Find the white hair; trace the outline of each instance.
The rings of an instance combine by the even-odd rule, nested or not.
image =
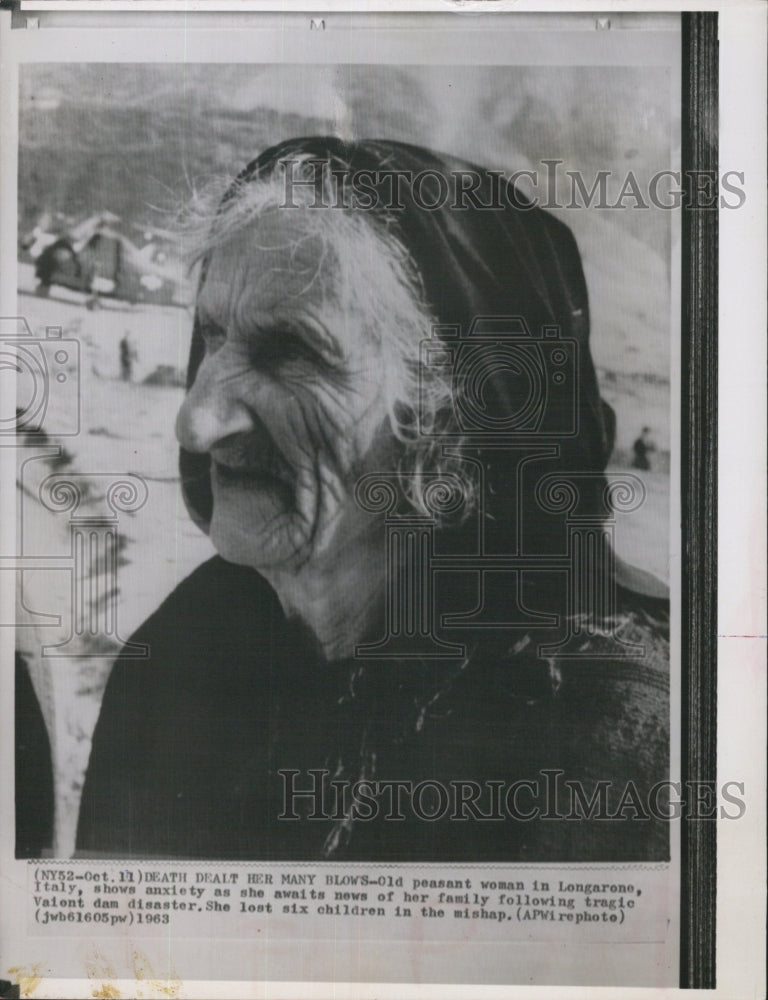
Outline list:
[[[460,494],[459,518],[469,515],[476,501],[476,485],[470,464],[462,460],[453,404],[453,384],[449,373],[420,365],[420,345],[438,322],[426,303],[419,270],[386,215],[334,206],[335,196],[331,171],[322,171],[319,190],[304,184],[293,189],[289,206],[282,177],[274,175],[226,185],[216,181],[195,197],[185,210],[181,231],[185,257],[193,264],[204,263],[211,253],[257,223],[287,211],[301,221],[301,240],[318,239],[318,267],[311,280],[319,279],[320,294],[332,292],[343,307],[353,307],[370,322],[367,333],[384,346],[388,362],[380,371],[388,421],[393,436],[402,446],[397,470],[380,470],[397,473],[406,500],[416,512],[434,517],[436,511],[425,502],[425,484],[444,476]],[[292,179],[317,181],[316,159],[306,155],[292,159]]]

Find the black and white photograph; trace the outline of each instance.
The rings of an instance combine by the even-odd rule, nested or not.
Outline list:
[[[25,523],[37,515],[65,541],[85,515],[66,580],[74,626],[62,643],[47,621],[20,631],[19,653],[56,750],[66,738],[87,768],[67,774],[57,752],[53,814],[17,850],[71,850],[75,792],[82,788],[74,847],[80,856],[258,859],[621,861],[669,860],[668,825],[648,797],[669,775],[670,214],[648,202],[655,172],[672,170],[671,71],[640,68],[240,67],[44,64],[26,68],[20,82],[20,293],[38,351],[77,343],[81,426],[71,442],[57,436],[53,407],[21,429],[28,441],[62,449],[26,460],[21,477]],[[69,674],[71,705],[47,689],[53,674]],[[134,602],[151,612],[131,637],[124,633]],[[594,818],[552,823],[554,813],[578,816],[597,791]],[[117,528],[98,534],[89,521],[117,509]],[[31,573],[21,605],[44,611]],[[612,209],[576,208],[591,193]],[[40,343],[56,322],[65,327],[59,342]],[[20,764],[44,767],[22,743]],[[596,117],[591,104],[606,90],[612,98]],[[552,194],[562,207],[559,216],[539,206]],[[99,715],[92,739],[82,720]]]
[[[270,980],[676,988],[685,976],[690,876],[694,827],[746,812],[744,785],[730,772],[691,783],[685,748],[711,730],[693,726],[690,657],[691,532],[691,457],[711,454],[687,425],[688,376],[708,348],[686,325],[685,263],[693,251],[685,211],[740,214],[748,188],[737,162],[694,182],[686,172],[685,74],[693,76],[679,13],[599,17],[575,13],[504,24],[495,39],[481,16],[463,36],[450,21],[389,35],[317,15],[269,29],[244,55],[251,22],[180,43],[172,26],[101,51],[92,30],[64,57],[28,30],[16,57],[14,161],[3,160],[3,259],[15,268],[15,298],[2,288],[3,486],[14,471],[12,549],[2,551],[3,617],[14,783],[4,840],[27,885],[24,940],[47,942],[40,965],[18,961],[13,979],[88,978],[92,995],[197,995],[188,982]],[[271,972],[257,972],[238,944],[251,940]],[[135,978],[145,993],[114,985]]]

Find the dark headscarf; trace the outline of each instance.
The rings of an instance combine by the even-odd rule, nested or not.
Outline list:
[[[600,518],[607,501],[603,473],[613,448],[615,421],[612,409],[601,399],[589,346],[589,304],[579,251],[568,227],[534,205],[497,172],[413,145],[385,140],[346,142],[334,136],[289,139],[264,151],[241,172],[225,196],[224,203],[246,184],[282,178],[295,159],[316,160],[317,198],[322,199],[323,168],[351,188],[353,178],[364,173],[367,189],[377,192],[370,209],[362,209],[371,222],[394,235],[410,255],[427,305],[439,324],[459,328],[463,338],[487,334],[522,318],[528,331],[519,342],[528,344],[538,360],[545,399],[537,432],[529,422],[498,437],[500,448],[487,441],[482,454],[493,508],[485,510],[498,552],[510,545],[562,552],[565,541],[563,519],[546,512],[535,496],[535,484],[548,474],[579,474],[580,509]],[[208,456],[181,451],[180,463],[185,499],[195,520],[204,526],[210,521],[212,506]],[[501,370],[484,388],[484,398],[496,414],[519,412],[520,401],[511,397],[508,371]],[[525,461],[525,479],[515,491],[520,453],[513,455],[509,445],[543,443],[550,449],[546,458]],[[196,316],[188,372],[188,386],[193,382],[205,349]],[[642,591],[655,584],[617,560],[617,572],[630,577],[630,586]],[[552,339],[558,339],[565,348],[566,362],[556,372],[553,360]],[[472,178],[472,197],[456,195],[459,175]],[[448,196],[441,199],[438,176],[448,180]],[[403,175],[393,199],[393,177]],[[521,524],[530,542],[516,534]]]

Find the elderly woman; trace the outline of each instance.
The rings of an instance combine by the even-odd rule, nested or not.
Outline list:
[[[653,804],[668,767],[667,604],[656,581],[621,564],[611,553],[577,565],[561,494],[576,498],[568,509],[599,545],[601,522],[611,514],[603,472],[612,446],[612,412],[601,402],[588,347],[588,304],[578,252],[569,230],[488,171],[400,143],[317,138],[288,141],[264,152],[237,179],[205,226],[198,248],[202,263],[187,390],[176,424],[186,505],[220,553],[184,580],[133,638],[150,646],[149,661],[117,660],[106,691],[83,794],[78,837],[80,855],[249,859],[616,861],[668,857],[667,828]],[[467,346],[478,354],[462,375]]]

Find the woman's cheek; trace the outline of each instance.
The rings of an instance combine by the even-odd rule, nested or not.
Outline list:
[[[379,435],[385,431],[383,407],[380,390],[367,384],[358,391],[351,391],[309,373],[302,380],[298,374],[283,380],[266,417],[275,440],[285,450],[302,456],[305,461],[314,461],[315,457],[321,455],[335,473],[345,480],[360,464]]]

